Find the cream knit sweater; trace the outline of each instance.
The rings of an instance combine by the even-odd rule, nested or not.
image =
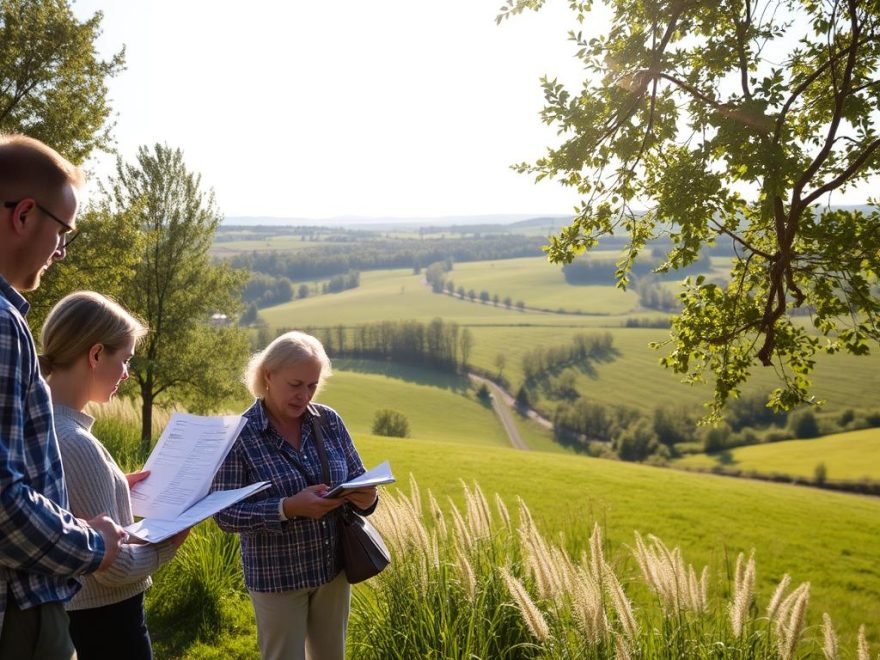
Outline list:
[[[87,519],[105,513],[117,523],[124,527],[134,522],[128,485],[124,474],[108,451],[90,431],[95,419],[86,414],[56,403],[53,407],[55,427],[60,446],[65,480],[69,496],[70,509],[78,518]],[[157,544],[125,544],[114,562],[107,570],[89,575],[82,579],[83,587],[66,606],[69,610],[94,608],[121,602],[146,590],[151,584],[150,576],[159,566],[173,557],[176,550],[170,540]]]

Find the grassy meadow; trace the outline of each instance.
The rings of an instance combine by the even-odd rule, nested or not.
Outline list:
[[[876,460],[880,453],[880,429],[874,428],[840,433],[807,440],[794,440],[735,448],[716,454],[695,454],[678,459],[674,464],[681,467],[709,469],[715,466],[765,474],[781,474],[812,478],[819,463],[825,464],[827,481],[880,481],[880,461]]]

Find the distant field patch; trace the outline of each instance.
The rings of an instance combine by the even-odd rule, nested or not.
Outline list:
[[[317,400],[336,409],[344,419],[347,427],[355,437],[371,433],[371,426],[376,411],[385,408],[397,410],[405,415],[410,423],[411,437],[404,441],[434,440],[471,445],[492,446],[509,446],[508,439],[492,410],[475,400],[472,390],[467,390],[467,379],[443,378],[441,374],[435,381],[427,370],[396,368],[392,375],[362,371],[338,370],[328,381]],[[409,380],[400,379],[401,374]]]
[[[612,286],[591,285],[579,286],[568,284],[563,275],[561,266],[548,263],[544,257],[537,257],[455,264],[454,269],[446,275],[458,287],[462,285],[467,292],[472,289],[478,294],[484,290],[491,295],[497,294],[502,300],[509,296],[514,302],[521,301],[528,306],[556,311],[561,310],[594,314],[618,315],[631,312],[638,303],[638,296],[632,291],[624,291]]]
[[[880,429],[875,428],[831,435],[809,440],[793,440],[735,448],[718,454],[701,454],[688,456],[678,460],[675,464],[684,467],[708,468],[719,467],[769,474],[773,473],[812,478],[819,463],[825,463],[828,481],[852,481],[867,480],[880,481]]]

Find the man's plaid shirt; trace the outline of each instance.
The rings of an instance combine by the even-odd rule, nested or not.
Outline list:
[[[0,630],[9,598],[22,610],[47,603],[67,601],[81,587],[73,576],[96,571],[104,555],[104,544],[100,535],[66,510],[68,502],[58,444],[54,429],[50,392],[40,373],[33,339],[24,317],[29,307],[24,298],[0,276]]]
[[[298,452],[279,435],[269,423],[262,402],[258,400],[244,413],[247,423],[214,479],[212,490],[236,489],[259,481],[268,481],[272,486],[215,515],[215,520],[224,531],[240,533],[242,561],[246,586],[250,590],[260,592],[278,592],[317,587],[332,580],[340,570],[338,556],[339,518],[332,513],[319,520],[304,518],[281,520],[279,504],[282,499],[295,494],[307,486],[323,482],[321,462],[314,440],[310,417],[315,414],[320,425],[330,471],[330,488],[362,474],[365,470],[348,432],[338,414],[327,406],[311,404],[301,421],[301,446]]]

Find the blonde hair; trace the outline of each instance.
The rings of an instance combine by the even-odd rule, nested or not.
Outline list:
[[[315,337],[299,331],[291,331],[277,337],[263,350],[253,355],[248,364],[243,377],[243,382],[253,396],[262,399],[266,394],[266,374],[306,361],[315,361],[321,365],[321,373],[316,392],[320,391],[326,379],[332,375],[331,363],[321,342]]]
[[[42,351],[39,357],[43,375],[47,376],[57,369],[69,367],[88,352],[93,345],[102,344],[112,354],[124,347],[132,337],[136,342],[149,332],[144,324],[116,302],[100,294],[90,291],[80,291],[68,295],[56,304],[49,313],[43,325],[40,336]]]
[[[53,149],[38,140],[19,134],[0,134],[0,194],[6,200],[18,199],[24,196],[57,197],[67,184],[78,189],[83,186],[85,177],[82,170],[63,157]]]

